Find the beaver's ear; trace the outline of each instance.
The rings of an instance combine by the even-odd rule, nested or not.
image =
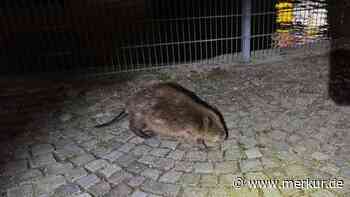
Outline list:
[[[205,131],[209,126],[209,124],[210,120],[208,116],[204,116],[206,117],[203,117],[202,123],[203,125],[202,126]]]
[[[203,125],[203,128],[207,129],[211,126],[212,122],[211,118],[207,116],[205,116],[202,121]]]

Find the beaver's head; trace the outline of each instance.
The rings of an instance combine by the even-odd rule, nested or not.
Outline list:
[[[203,139],[207,145],[216,144],[225,140],[228,138],[228,133],[225,124],[221,118],[218,115],[214,114],[209,115],[211,116],[207,116],[203,118],[203,132],[202,130],[203,135]]]

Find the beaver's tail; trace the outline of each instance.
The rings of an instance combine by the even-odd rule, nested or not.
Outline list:
[[[98,128],[110,125],[111,124],[124,118],[128,115],[126,111],[124,109],[123,111],[119,113],[116,117],[109,121],[105,123],[100,124],[95,126],[95,128]]]

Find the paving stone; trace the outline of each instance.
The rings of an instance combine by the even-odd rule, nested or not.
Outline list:
[[[123,155],[122,156],[118,158],[117,162],[120,166],[125,167],[127,167],[132,163],[138,159],[133,155],[131,154],[125,154]]]
[[[53,176],[48,176],[36,182],[35,181],[35,186],[36,194],[48,194],[54,192],[55,189],[67,183],[66,182],[66,181],[62,175],[51,175]]]
[[[121,183],[125,181],[127,182],[128,181],[133,177],[132,174],[129,173],[122,170],[120,171],[118,171],[108,178],[107,180],[112,186],[113,187],[120,184]]]
[[[31,159],[30,162],[31,169],[32,168],[36,168],[43,167],[45,166],[56,162],[52,154],[50,153],[48,154],[46,154],[40,155]]]
[[[130,197],[131,193],[132,193],[132,189],[127,185],[123,183],[122,183],[118,185],[112,189],[109,195],[106,196],[110,197]]]
[[[90,151],[96,148],[99,142],[97,139],[92,139],[90,140],[85,142],[80,145],[85,149],[85,150]]]
[[[214,175],[210,174],[204,174],[206,175],[201,175],[200,184],[205,187],[215,187],[218,183],[218,177]]]
[[[154,162],[156,160],[158,160],[158,158],[154,156],[148,155],[143,155],[139,160],[138,158],[138,162],[151,166]]]
[[[120,157],[125,153],[122,153],[122,152],[115,150],[117,151],[113,151],[101,157],[104,159],[108,160],[110,162],[114,162]]]
[[[234,189],[230,190],[229,195],[230,196],[239,196],[256,197],[260,197],[259,192],[259,190],[257,189],[251,189],[247,187],[243,187],[239,189]]]
[[[120,141],[121,142],[125,143],[131,139],[134,135],[130,132],[122,132],[122,133],[117,136],[116,135],[116,140]]]
[[[239,143],[243,145],[244,145],[244,147],[248,149],[248,148],[252,148],[256,146],[257,144],[257,143],[256,139],[251,137],[241,136],[239,139]],[[232,149],[233,148],[229,149],[232,150]]]
[[[164,140],[162,140],[161,143],[160,147],[161,145],[161,147],[170,149],[175,150],[176,146],[180,143],[178,141]]]
[[[82,188],[87,189],[96,184],[100,182],[101,181],[100,178],[99,178],[94,174],[90,174],[88,175],[80,178],[75,182],[82,187]]]
[[[194,166],[193,162],[183,161],[177,161],[175,164],[174,170],[176,171],[187,172],[191,172],[193,169],[193,164]]]
[[[32,155],[35,156],[41,155],[43,154],[52,153],[50,152],[54,151],[54,147],[50,144],[38,144],[32,147]]]
[[[85,169],[81,168],[75,168],[68,170],[68,171],[65,175],[65,176],[69,181],[74,182],[79,179],[85,176],[87,176],[87,173]]]
[[[57,162],[47,166],[44,170],[45,173],[49,175],[57,175],[61,174],[63,175],[69,173],[67,172],[73,168],[73,165],[70,163],[63,163]]]
[[[255,159],[252,159],[248,160],[241,160],[239,164],[240,164],[240,168],[243,173],[251,171],[258,171],[262,170],[262,166],[261,162]]]
[[[224,153],[224,160],[229,161],[240,160],[242,156],[240,151],[238,150],[226,150]]]
[[[57,197],[71,197],[79,195],[82,191],[80,189],[78,185],[70,183],[63,185],[55,189],[54,195],[52,196]]]
[[[239,177],[239,179],[244,176],[243,175],[238,173],[239,174],[235,174],[229,173],[231,174],[224,174],[219,176],[219,183],[221,186],[228,187],[232,187],[233,183],[233,181],[238,179]]]
[[[183,197],[207,197],[209,192],[209,190],[205,188],[193,187],[186,187],[184,188]]]
[[[294,177],[292,178],[297,177],[295,178],[306,177],[309,173],[309,172],[304,166],[297,164],[292,164],[294,165],[290,165],[285,168],[285,170],[287,174],[288,177]]]
[[[264,196],[265,197],[283,197],[280,191],[276,188],[262,188],[262,189]]]
[[[30,184],[24,184],[26,185],[22,185],[18,187],[11,188],[7,190],[7,197],[34,197],[34,195],[33,186]]]
[[[90,140],[94,138],[92,135],[90,135],[83,131],[71,131],[72,135],[71,138],[75,139],[73,140],[80,144]]]
[[[82,166],[93,160],[95,160],[95,157],[93,155],[89,154],[84,154],[80,155],[76,157],[70,159],[71,162],[76,166]]]
[[[148,145],[149,146],[154,147],[154,148],[159,146],[161,142],[160,141],[159,139],[155,138],[148,138],[150,139],[146,139],[144,142],[144,144]]]
[[[207,160],[207,153],[206,153],[202,151],[191,151],[187,153],[185,158],[187,159],[185,160],[194,161],[203,161]]]
[[[178,181],[182,175],[183,173],[181,172],[173,171],[169,171],[167,172],[161,176],[159,180],[160,182],[169,183],[174,183]]]
[[[340,170],[338,167],[333,164],[329,163],[319,169],[322,170],[320,171],[326,172],[334,176],[338,175]]]
[[[136,191],[132,193],[131,197],[147,197],[148,195],[148,194],[139,190],[136,190]]]
[[[223,159],[223,152],[220,150],[216,150],[218,151],[212,151],[208,152],[208,160],[211,161],[222,161]]]
[[[271,138],[275,140],[282,141],[284,141],[286,139],[287,135],[286,133],[279,130],[272,130],[270,134]]]
[[[289,142],[291,144],[295,144],[299,142],[300,140],[301,142],[302,137],[301,137],[298,135],[294,134],[292,135],[287,138],[287,142]]]
[[[111,189],[110,185],[107,183],[103,181],[102,181],[98,183],[90,187],[89,187],[88,191],[92,194],[94,195],[92,196],[103,196],[108,193]]]
[[[161,169],[166,171],[169,170],[173,168],[175,164],[175,161],[170,159],[163,158],[159,158],[159,159],[154,161],[153,166],[153,167]]]
[[[150,152],[152,148],[146,145],[139,145],[135,147],[132,152],[134,155],[143,155],[149,152],[149,150]]]
[[[342,167],[340,170],[341,175],[342,173],[342,176],[349,178],[350,178],[350,166],[344,166],[346,167]]]
[[[331,191],[324,190],[321,190],[314,192],[309,195],[312,197],[336,197],[336,196],[335,194],[330,192]]]
[[[37,169],[29,169],[29,170],[19,173],[15,175],[15,180],[16,180],[15,182],[32,182],[39,179],[43,177],[42,172]]]
[[[168,158],[175,160],[182,160],[185,154],[185,151],[179,150],[175,150],[171,152],[170,152],[167,157]]]
[[[88,193],[82,193],[80,194],[75,195],[72,197],[93,197]]]
[[[252,159],[259,158],[263,156],[258,148],[251,148],[247,150],[246,149],[245,153],[248,159]]]
[[[163,157],[170,152],[170,149],[166,148],[155,148],[148,154],[159,157]]]
[[[102,159],[100,159],[92,161],[85,165],[85,168],[90,171],[93,172],[95,172],[108,166],[109,164],[108,162]]]
[[[276,156],[281,160],[288,163],[293,163],[304,162],[304,160],[299,157],[298,156],[298,155],[289,151],[279,151],[278,154],[274,155]]]
[[[245,174],[245,178],[248,180],[267,180],[269,177],[264,174],[265,173],[259,172],[249,172]]]
[[[230,140],[225,140],[222,145],[222,149],[223,151],[228,150],[239,150],[239,147],[237,141],[234,139],[228,139]]]
[[[144,170],[141,174],[142,176],[155,180],[157,180],[160,175],[162,172],[156,169],[150,168],[148,168]]]
[[[281,165],[278,163],[279,162],[270,158],[265,158],[265,157],[261,159],[263,167],[266,169],[279,167]]]
[[[136,136],[130,140],[129,139],[129,143],[140,144],[144,142],[145,140],[146,139]]]
[[[319,152],[315,152],[310,156],[313,158],[320,161],[324,161],[329,159],[330,158],[329,155],[324,154],[324,153]]]
[[[141,176],[136,176],[134,177],[133,177],[129,180],[128,185],[134,188],[140,186],[146,179],[145,177]]]
[[[234,162],[230,161],[225,161],[227,162],[221,162],[215,163],[215,173],[218,174],[232,173],[238,171],[238,169],[237,162],[233,161]]]
[[[291,188],[285,187],[281,187],[279,188],[282,194],[282,196],[292,196],[292,197],[296,196],[304,197],[306,196],[302,194],[305,193],[301,190],[295,188],[289,187]]]
[[[195,173],[212,173],[213,171],[213,164],[208,162],[199,162],[194,164],[194,169]]]
[[[216,197],[218,196],[222,197],[227,196],[230,194],[226,191],[229,189],[222,187],[218,186],[220,187],[211,188],[209,191],[209,195],[208,196]]]
[[[143,170],[147,168],[147,165],[140,163],[136,161],[135,161],[129,165],[126,170],[133,173],[138,174],[143,171]]]
[[[144,183],[141,188],[145,191],[148,192],[169,197],[175,197],[178,195],[180,188],[179,186],[171,184],[161,183],[150,180]]]
[[[150,194],[146,197],[161,197],[161,196],[153,194]]]
[[[98,135],[98,140],[100,141],[107,142],[113,139],[115,136],[107,132],[99,132]]]
[[[94,149],[90,151],[94,156],[98,158],[102,158],[113,150],[113,147],[97,146],[99,147],[97,147]]]
[[[61,148],[54,151],[55,156],[57,157],[59,161],[65,161],[67,159],[74,157],[78,155],[84,154],[86,152],[83,149],[78,146],[74,144],[69,144],[65,145]]]
[[[122,170],[122,168],[115,164],[109,164],[106,166],[101,170],[99,172],[104,178],[108,178],[112,175],[118,171]]]
[[[180,179],[179,183],[183,184],[185,186],[192,186],[190,185],[194,186],[199,184],[200,178],[201,178],[199,174],[187,173],[185,173],[185,175],[184,173]]]

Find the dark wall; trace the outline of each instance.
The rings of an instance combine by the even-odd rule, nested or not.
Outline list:
[[[332,51],[330,55],[330,59],[329,88],[329,95],[337,104],[342,105],[350,105],[350,27],[350,2],[347,0],[329,0],[329,8],[328,17],[330,28],[330,35],[333,41],[332,44]]]

